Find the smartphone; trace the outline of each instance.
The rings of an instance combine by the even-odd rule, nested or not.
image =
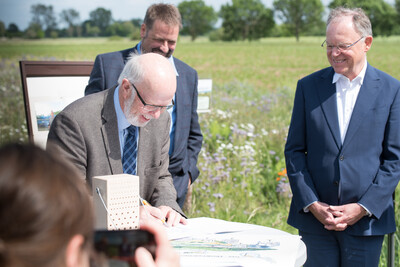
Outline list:
[[[137,265],[134,258],[134,254],[137,247],[145,247],[152,255],[155,259],[155,250],[156,246],[153,234],[147,231],[138,229],[139,230],[119,230],[115,231],[99,230],[95,231],[93,243],[94,250],[91,257],[90,266],[93,267],[118,267],[122,266],[133,267]]]

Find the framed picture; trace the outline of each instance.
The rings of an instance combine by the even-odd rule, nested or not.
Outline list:
[[[20,61],[20,67],[26,116],[28,129],[29,140],[34,143],[45,148],[49,129],[52,121],[57,114],[73,101],[84,96],[84,91],[89,79],[91,71],[93,67],[93,62],[83,61]]]

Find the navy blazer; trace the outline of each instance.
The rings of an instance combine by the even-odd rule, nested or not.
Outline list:
[[[387,74],[373,67],[368,64],[364,80],[357,99],[343,144],[341,142],[337,111],[336,86],[332,82],[334,71],[332,67],[327,68],[314,73],[298,81],[290,127],[285,148],[287,172],[293,194],[288,220],[289,224],[303,231],[311,233],[321,233],[325,231],[322,224],[309,212],[304,212],[303,208],[315,201],[319,201],[332,205],[340,205],[352,203],[360,203],[372,213],[371,217],[366,216],[352,226],[346,229],[350,235],[382,235],[396,231],[392,195],[398,183],[400,174],[400,82]]]
[[[172,176],[177,193],[178,202],[182,206],[187,190],[189,179],[189,172],[193,183],[199,175],[199,171],[197,167],[197,160],[202,144],[203,138],[198,120],[197,107],[198,92],[197,89],[198,79],[197,72],[188,65],[174,57],[174,63],[179,75],[177,78],[177,88],[175,96],[176,114],[175,137],[174,148],[169,158],[169,170]],[[122,70],[128,57],[131,53],[136,53],[137,50],[135,46],[134,48],[109,53],[101,54],[96,57],[94,65],[89,82],[85,90],[85,95],[101,91],[115,86]]]

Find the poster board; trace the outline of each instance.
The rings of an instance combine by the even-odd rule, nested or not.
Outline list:
[[[199,79],[198,82],[198,101],[197,112],[199,113],[210,112],[211,106],[212,83],[212,79]]]
[[[93,62],[87,61],[20,61],[20,68],[26,117],[29,140],[45,149],[48,134],[51,123],[54,118],[62,109],[75,100],[84,96],[84,91],[89,79],[91,71],[93,67]]]

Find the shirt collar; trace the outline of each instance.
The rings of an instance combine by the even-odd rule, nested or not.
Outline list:
[[[176,76],[179,76],[179,74],[176,68],[172,54],[168,59],[170,63],[171,63],[176,74]],[[137,45],[137,52],[140,56],[141,52],[141,40]]]
[[[352,82],[358,82],[361,86],[363,83],[363,82],[365,75],[367,67],[367,61],[365,58],[365,63],[362,70],[361,71],[357,76]],[[333,78],[332,83],[336,83],[339,79],[348,79],[347,77],[341,74],[339,74],[335,72]]]

